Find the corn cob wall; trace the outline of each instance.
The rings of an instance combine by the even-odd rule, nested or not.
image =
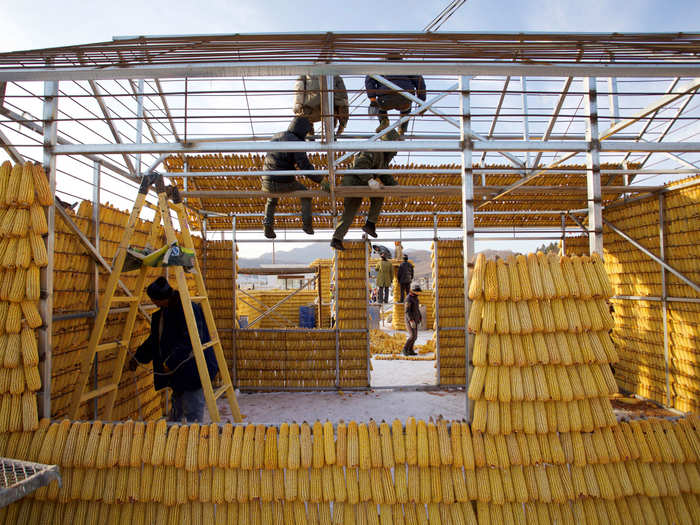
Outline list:
[[[615,367],[615,377],[620,387],[663,404],[667,404],[666,393],[662,306],[660,301],[646,301],[613,299],[615,325],[612,336],[620,355],[620,361]],[[700,387],[697,380],[700,374],[700,303],[668,302],[669,374],[671,406],[679,410],[699,412],[700,408]],[[672,189],[665,194],[664,214],[665,252],[668,263],[695,282],[700,282],[700,244],[696,241],[700,231],[700,183],[686,188]],[[604,227],[604,248],[605,268],[610,277],[615,295],[660,297],[662,293],[661,266],[606,227]],[[604,217],[655,254],[659,255],[659,198],[633,202],[606,210]],[[675,276],[666,271],[667,295],[671,297],[696,298],[700,296]],[[587,237],[567,239],[567,253],[586,253],[588,249]]]
[[[69,314],[94,308],[94,263],[81,246],[76,235],[71,232],[63,221],[57,217],[55,224],[54,271],[54,315]],[[52,413],[58,417],[65,415],[69,407],[73,390],[79,374],[80,353],[86,350],[93,322],[88,318],[78,318],[53,322]],[[142,419],[157,418],[161,416],[160,397],[153,388],[151,367],[141,367],[134,372],[124,370],[114,409],[116,419],[138,418]],[[128,219],[127,213],[107,205],[100,207],[100,252],[107,262],[112,260]],[[75,223],[89,239],[93,239],[92,203],[83,200],[75,214],[69,211]],[[113,314],[108,317],[102,342],[119,339],[126,314],[122,313]],[[112,366],[116,355],[114,351],[99,353],[98,377],[101,382],[108,381],[113,371]],[[148,336],[149,327],[148,322],[138,315],[130,343],[130,353]],[[133,245],[144,247],[152,224],[140,220],[131,241]],[[93,404],[89,402],[81,407],[80,418],[93,419]],[[136,272],[124,273],[121,280],[132,290],[135,284]],[[108,276],[101,271],[99,283],[100,294],[104,288]],[[149,275],[148,284],[161,273],[154,268]],[[102,397],[98,402],[98,411],[102,410]]]
[[[215,241],[211,240],[202,243],[200,238],[196,238],[202,246],[197,251],[200,268],[203,273],[208,296],[226,359],[230,368],[233,358],[233,343],[232,339],[233,317],[233,296],[234,276],[232,268],[233,263],[232,242],[228,240]],[[204,255],[206,251],[206,259]]]
[[[476,334],[472,354],[473,371],[469,386],[469,398],[475,401],[473,429],[491,434],[507,434],[512,431],[543,434],[555,431],[589,431],[617,424],[608,399],[617,389],[609,364],[618,359],[608,332],[613,323],[606,300],[612,292],[600,258],[564,257],[540,253],[487,261],[482,254],[478,254],[468,295],[473,300],[469,321],[469,330]]]
[[[338,273],[336,280],[338,291],[338,312],[337,327],[341,330],[349,329],[358,330],[365,330],[365,332],[347,333],[339,333],[340,387],[368,387],[368,363],[367,354],[368,350],[367,313],[366,265],[365,257],[367,246],[364,242],[345,242],[345,251],[336,251],[335,255],[338,259]]]
[[[0,455],[59,465],[63,479],[62,488],[55,482],[0,511],[0,522],[17,524],[180,523],[288,524],[293,523],[392,524],[587,523],[692,524],[700,522],[700,422],[696,417],[673,422],[655,419],[625,423],[587,433],[572,432],[498,435],[480,434],[462,422],[409,420],[405,422],[331,423],[264,425],[167,425],[164,421],[107,423],[40,420],[37,431],[0,434]]]
[[[320,274],[322,293],[322,299],[323,303],[320,317],[317,321],[317,328],[330,328],[330,315],[331,309],[329,297],[331,281],[331,271],[333,263],[333,259],[316,259],[308,265],[312,267],[321,267]]]
[[[43,323],[38,307],[40,296],[40,268],[45,267],[48,261],[43,235],[48,233],[45,208],[53,202],[45,174],[41,166],[30,163],[13,165],[6,161],[0,168],[0,356],[0,431],[30,431],[37,428],[38,418],[35,392],[41,388],[37,339],[35,332]]]
[[[436,297],[439,309],[439,322],[434,326],[439,340],[440,377],[438,379],[440,384],[447,385],[464,385],[466,381],[464,326],[465,322],[464,309],[464,290],[462,241],[456,240],[436,241],[431,246],[431,254],[433,273],[433,282],[437,282],[438,290]],[[437,272],[435,262],[438,257]]]

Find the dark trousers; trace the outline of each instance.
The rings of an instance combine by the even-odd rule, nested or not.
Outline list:
[[[407,296],[410,291],[410,282],[406,282],[408,283],[400,283],[400,302],[403,303],[406,296]]]
[[[264,178],[262,181],[262,187],[263,191],[274,193],[286,193],[296,191],[303,191],[307,189],[304,185],[297,181],[289,182],[277,182]],[[304,227],[311,226],[312,222],[312,200],[309,198],[301,198],[301,210],[302,222]],[[265,209],[265,217],[262,224],[266,225],[273,226],[275,213],[278,202],[278,198],[268,198]]]
[[[409,316],[405,316],[406,331],[407,330],[409,334],[408,340],[407,339],[403,348],[403,354],[408,355],[415,353],[414,350],[414,344],[417,338],[418,334],[418,323],[419,322],[415,321],[415,327],[411,327],[410,322],[413,321]]]
[[[393,93],[386,95],[380,95],[377,99],[377,106],[370,106],[369,111],[370,115],[376,113],[378,119],[381,124],[384,119],[388,120],[388,110],[399,110],[401,117],[409,115],[411,111],[411,102],[401,94],[397,93]],[[405,134],[408,128],[409,120],[406,120],[400,127]]]
[[[378,300],[379,303],[388,303],[389,291],[389,287],[381,287],[380,285],[379,289]]]

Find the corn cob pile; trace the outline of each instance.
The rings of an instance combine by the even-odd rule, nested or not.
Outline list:
[[[233,359],[232,337],[233,319],[233,297],[234,277],[232,268],[233,262],[232,244],[230,240],[223,240],[217,241],[209,240],[205,243],[198,237],[193,237],[193,242],[202,245],[196,251],[200,268],[204,276],[207,293],[226,359],[230,367]]]
[[[620,355],[620,361],[615,367],[615,377],[621,388],[666,405],[667,399],[663,331],[663,315],[661,301],[613,299],[615,325],[612,336]],[[700,303],[668,302],[669,375],[671,406],[679,410],[697,412],[700,408],[700,387],[697,380],[700,373]],[[700,183],[683,188],[672,189],[665,194],[664,213],[664,238],[666,261],[694,282],[700,282],[700,244],[696,241],[700,231],[700,216],[697,211],[700,198]],[[610,277],[615,295],[640,296],[648,295],[658,297],[662,295],[661,266],[605,226],[604,231],[604,247],[605,267]],[[659,221],[659,199],[649,199],[630,203],[605,211],[605,218],[654,253],[660,254]],[[698,299],[699,295],[671,273],[666,272],[667,296]],[[587,238],[567,239],[567,253],[587,252]]]
[[[82,525],[88,523],[232,523],[249,524],[315,523],[372,524],[582,523],[664,523],[691,524],[700,522],[700,421],[694,416],[674,422],[655,419],[625,423],[587,433],[567,432],[532,435],[521,434],[493,435],[476,432],[463,422],[429,421],[342,423],[322,422],[274,425],[167,425],[165,421],[104,423],[41,420],[37,431],[0,433],[0,455],[60,465],[63,483],[60,489],[56,481],[0,511],[0,523],[49,523]]]
[[[338,312],[337,327],[341,330],[351,329],[356,330],[366,330],[368,321],[367,306],[366,267],[365,256],[368,245],[362,242],[345,242],[345,251],[336,251],[338,274],[335,280],[338,292]],[[340,387],[368,387],[368,340],[370,334],[366,331],[353,333],[339,333],[340,348],[339,352],[340,360]]]
[[[0,382],[0,431],[30,431],[36,429],[38,424],[37,404],[35,394],[41,387],[37,338],[35,332],[43,323],[38,307],[40,296],[40,269],[48,264],[44,235],[48,234],[45,207],[52,204],[53,200],[45,173],[41,166],[30,163],[13,165],[5,161],[0,167]]]
[[[72,233],[61,219],[57,218],[55,224],[54,269],[54,315],[67,314],[93,308],[94,302],[94,263],[79,243],[78,237]],[[80,353],[86,349],[92,324],[83,318],[54,321],[52,339],[52,412],[59,417],[67,413],[79,371]],[[152,373],[149,367],[139,367],[134,373],[124,369],[113,413],[117,419],[135,418],[150,419],[161,417],[161,395],[153,390]],[[112,261],[129,217],[128,213],[102,204],[99,211],[100,229],[99,249],[105,260]],[[76,213],[67,210],[76,224],[89,239],[94,239],[94,227],[92,219],[92,202],[82,200]],[[111,313],[108,317],[102,342],[114,341],[120,338],[126,313]],[[101,382],[107,382],[112,375],[115,350],[99,353],[98,377]],[[149,333],[149,323],[139,314],[136,322],[130,343],[130,352],[134,351]],[[132,246],[144,247],[150,232],[151,222],[138,221],[132,240]],[[89,402],[81,407],[79,418],[93,418],[93,405]],[[136,272],[122,274],[122,280],[132,291],[135,284]],[[160,274],[159,269],[151,269],[146,282],[147,285]],[[108,277],[101,271],[99,282],[100,295]],[[103,397],[98,402],[98,414],[102,409]]]
[[[438,306],[433,305],[436,310],[439,306],[439,319],[434,326],[439,342],[440,375],[439,384],[448,385],[452,384],[464,385],[466,376],[465,368],[464,309],[464,290],[462,241],[454,240],[438,241],[431,246],[431,266],[433,270],[433,282],[437,282],[438,291],[436,295]],[[437,265],[438,272],[436,272],[435,258],[438,258]]]
[[[380,354],[398,354],[402,351],[406,338],[405,334],[401,333],[396,333],[391,335],[381,330],[375,329],[370,330],[370,350],[373,355]]]
[[[293,387],[297,388],[308,387],[333,387],[335,383],[335,334],[331,332],[306,331],[272,332],[251,329],[237,332],[236,346],[237,350],[237,369],[238,385],[242,388],[254,389],[258,387]]]
[[[612,292],[600,258],[564,257],[539,253],[493,260],[478,254],[469,289],[472,305],[469,318],[469,331],[476,334],[472,354],[473,371],[469,386],[469,398],[475,401],[473,429],[494,434],[523,431],[527,434],[557,431],[590,431],[617,423],[607,396],[618,390],[609,365],[618,359],[608,332],[614,325],[606,300]]]
[[[435,334],[433,337],[427,341],[424,345],[416,345],[415,348],[416,352],[420,355],[428,354],[431,353],[435,353]],[[431,358],[435,360],[435,355]]]
[[[281,305],[271,313],[256,323],[252,328],[293,328],[299,326],[299,310],[301,306],[312,306],[318,295],[316,291],[306,289],[299,292],[293,297]],[[259,289],[257,290],[246,290],[247,296],[240,292],[237,293],[237,316],[247,316],[248,323],[263,313],[266,309],[271,307],[294,292],[294,290]],[[250,299],[250,295],[256,299]]]

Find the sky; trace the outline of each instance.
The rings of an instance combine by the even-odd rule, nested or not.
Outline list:
[[[218,0],[199,2],[175,0],[145,2],[132,0],[86,2],[74,0],[38,0],[10,3],[6,0],[0,3],[0,10],[4,23],[0,38],[0,52],[106,41],[115,36],[138,35],[278,32],[367,31],[421,31],[450,1],[400,0],[380,2],[363,0],[354,2],[255,0]],[[697,31],[700,18],[700,3],[696,0],[613,0],[530,0],[469,0],[441,27],[439,31],[474,32],[524,31],[569,32],[658,32]],[[250,245],[248,256],[270,250],[265,244]],[[518,249],[531,246],[524,242],[511,244]],[[485,243],[481,248],[494,248],[493,243]],[[277,246],[282,250],[300,245]]]

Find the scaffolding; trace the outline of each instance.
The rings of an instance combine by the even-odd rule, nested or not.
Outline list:
[[[335,226],[341,197],[357,195],[358,189],[337,187],[338,177],[352,172],[347,162],[354,152],[398,150],[397,166],[386,171],[413,182],[375,192],[388,200],[380,227],[427,230],[435,240],[439,228],[456,230],[463,243],[465,286],[472,269],[476,240],[520,239],[561,239],[585,231],[591,252],[603,253],[603,208],[638,198],[663,198],[665,182],[700,173],[700,97],[700,34],[604,34],[312,33],[308,34],[118,37],[103,43],[0,54],[0,145],[15,162],[41,161],[49,176],[51,188],[62,200],[89,199],[96,205],[108,199],[132,200],[142,176],[165,165],[172,180],[180,186],[187,207],[205,242],[213,232],[230,232],[235,258],[236,232],[259,229],[264,194],[250,186],[261,176],[260,155],[278,149],[311,153],[317,169],[313,173],[329,176],[330,193],[311,190],[284,197],[312,196],[320,210],[315,217],[326,230]],[[333,107],[333,74],[346,77],[352,101],[350,125],[341,139],[333,135],[333,116],[326,111],[319,142],[271,143],[267,140],[290,120],[293,79],[299,74],[325,75],[324,108]],[[380,136],[401,124],[401,118],[381,133],[366,132],[375,126],[358,112],[366,105],[360,80],[367,74],[389,87],[395,87],[385,76],[408,73],[425,75],[430,93],[427,102],[412,98],[411,127],[404,141],[379,141]],[[53,264],[51,256],[42,276],[40,351],[43,389],[40,393],[40,416],[50,418]],[[698,284],[666,263],[662,245],[661,255],[647,253],[667,272],[672,272],[697,292]],[[287,228],[299,225],[291,208],[282,201],[278,217]],[[99,254],[99,215],[93,216],[95,238],[81,241]],[[470,371],[469,339],[465,337],[466,386]],[[402,62],[386,61],[387,53],[402,52]],[[49,209],[48,228],[54,230],[55,210]],[[465,327],[471,304],[465,292]],[[634,243],[623,231],[607,223],[614,232]],[[54,253],[52,234],[47,237],[48,254]],[[94,308],[81,313],[86,318],[96,315]]]

